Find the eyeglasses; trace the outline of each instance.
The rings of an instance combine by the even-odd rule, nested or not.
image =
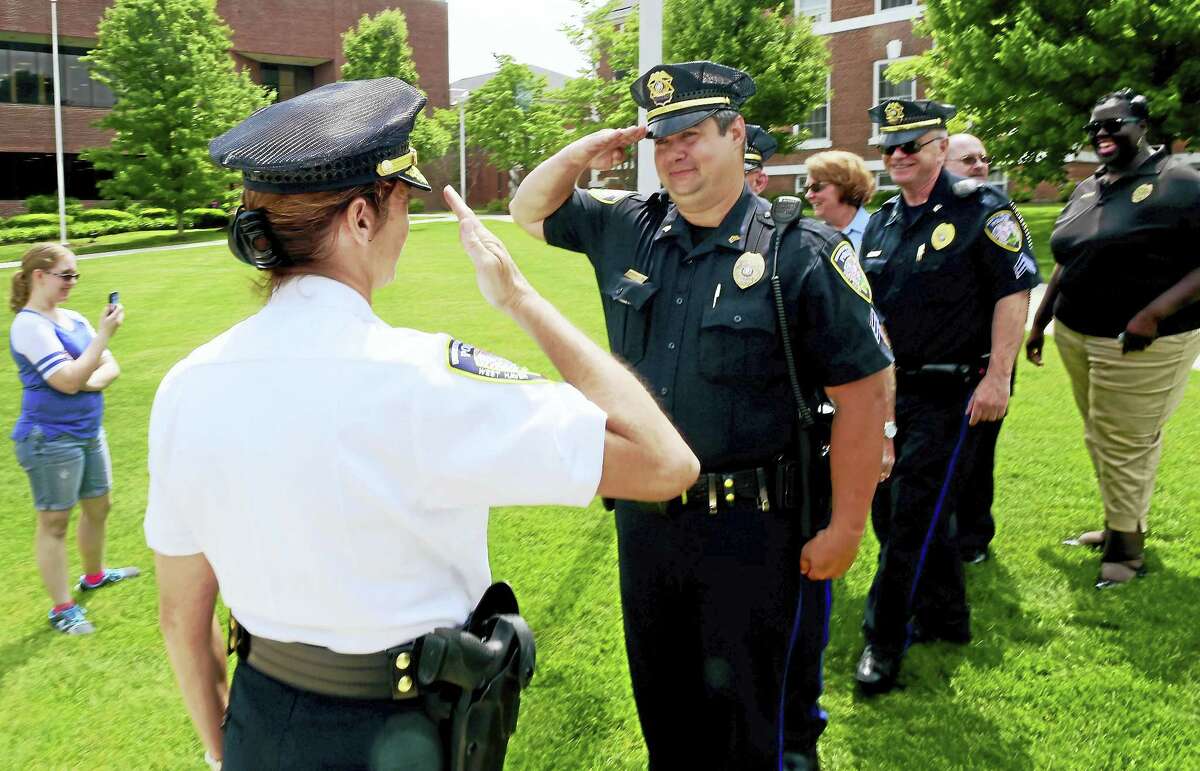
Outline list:
[[[972,166],[978,163],[986,165],[990,164],[992,159],[987,155],[975,155],[964,155],[957,159],[960,163],[968,166]]]
[[[81,273],[76,272],[62,273],[58,273],[51,271],[44,271],[49,275],[57,277],[65,281],[79,281]]]
[[[804,189],[805,193],[817,193],[824,189],[825,187],[834,184],[830,182],[818,181],[814,181],[806,185]]]
[[[939,141],[940,137],[935,137],[924,142],[919,142],[914,139],[899,145],[884,147],[880,151],[885,155],[890,156],[898,150],[903,150],[906,155],[914,155],[919,153],[923,147],[934,142]]]
[[[1125,117],[1123,118],[1109,118],[1101,120],[1094,120],[1084,125],[1083,130],[1087,133],[1093,135],[1097,134],[1102,129],[1108,134],[1115,134],[1119,132],[1123,124],[1140,122],[1142,119],[1135,117]]]

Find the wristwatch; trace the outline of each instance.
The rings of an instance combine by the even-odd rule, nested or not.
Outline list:
[[[884,423],[883,434],[886,439],[893,439],[896,437],[898,430],[895,422],[889,420]]]

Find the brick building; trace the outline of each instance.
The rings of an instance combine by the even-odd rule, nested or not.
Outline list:
[[[365,14],[374,14],[391,7],[405,12],[414,61],[420,76],[420,86],[433,106],[445,107],[449,105],[448,18],[446,0],[218,0],[218,13],[233,30],[233,54],[238,65],[249,69],[254,81],[274,87],[284,99],[336,80],[343,62],[341,35]],[[12,213],[28,195],[56,192],[50,8],[48,0],[6,0],[0,4],[0,213]],[[78,59],[96,45],[97,25],[112,0],[65,0],[58,4],[59,49],[64,147],[67,195],[86,200],[97,198],[95,173],[78,155],[84,148],[106,144],[110,136],[94,126],[112,104],[112,92],[88,76],[88,67]]]

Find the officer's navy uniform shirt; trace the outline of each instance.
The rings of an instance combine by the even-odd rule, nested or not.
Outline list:
[[[927,202],[919,207],[906,207],[900,194],[884,203],[869,221],[862,243],[863,265],[873,287],[875,303],[888,330],[898,368],[908,369],[931,363],[972,363],[990,351],[993,313],[996,302],[1012,293],[1029,290],[1040,282],[1032,248],[1007,198],[986,184],[962,198],[953,191],[953,184],[962,178],[942,170]]]
[[[1054,316],[1081,334],[1113,338],[1120,334],[1134,316],[1200,264],[1200,172],[1160,147],[1134,172],[1110,184],[1102,183],[1103,167],[1079,184],[1057,221],[1050,241],[1056,263],[1063,265]],[[1159,323],[1159,334],[1165,336],[1200,328],[1200,303],[1193,303]]]
[[[611,350],[633,366],[666,410],[707,471],[733,470],[764,464],[788,448],[795,412],[780,342],[770,282],[771,258],[765,245],[748,247],[752,217],[764,216],[747,187],[722,223],[697,244],[693,230],[663,192],[647,196],[617,191],[577,191],[543,223],[546,243],[586,254],[596,272]],[[779,271],[800,379],[815,385],[839,385],[871,375],[891,363],[872,305],[843,279],[829,259],[844,238],[823,224],[804,219],[792,227],[781,250]],[[743,290],[735,284],[734,263],[746,251],[761,251],[767,264],[762,278]]]

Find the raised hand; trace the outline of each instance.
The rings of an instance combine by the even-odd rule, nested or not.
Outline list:
[[[464,249],[471,258],[475,269],[477,284],[482,295],[493,307],[510,313],[522,299],[535,293],[512,259],[503,243],[487,229],[454,189],[447,185],[443,191],[443,197],[460,223],[460,239]]]
[[[634,126],[621,129],[601,129],[578,140],[569,147],[569,152],[573,161],[596,170],[608,170],[622,163],[626,158],[626,149],[645,137],[647,129],[643,126]]]

